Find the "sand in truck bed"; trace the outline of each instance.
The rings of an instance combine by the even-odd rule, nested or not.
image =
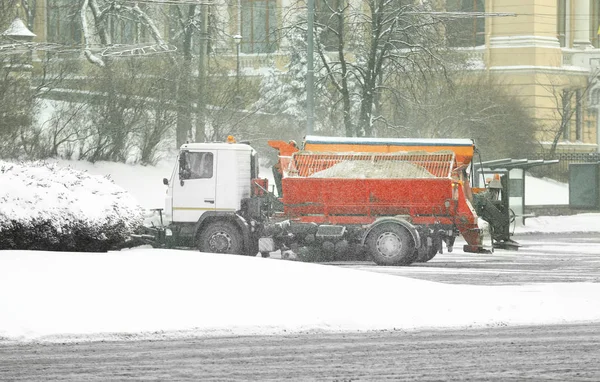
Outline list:
[[[310,177],[319,178],[338,178],[379,179],[402,178],[410,179],[411,178],[434,178],[435,176],[421,166],[410,162],[388,160],[375,162],[368,160],[354,160],[352,161],[343,161],[334,165],[327,169],[313,173]]]

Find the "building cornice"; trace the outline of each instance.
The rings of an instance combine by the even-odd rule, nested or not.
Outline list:
[[[554,37],[538,36],[499,36],[495,37],[490,37],[490,49],[525,48],[543,48],[560,49],[560,44],[558,38]]]
[[[502,72],[519,73],[526,74],[534,72],[537,73],[550,73],[554,74],[575,75],[587,74],[591,71],[587,68],[576,66],[564,66],[560,67],[544,66],[539,66],[520,65],[516,66],[493,66],[488,69],[491,71]]]

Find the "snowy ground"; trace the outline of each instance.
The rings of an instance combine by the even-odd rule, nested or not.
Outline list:
[[[451,285],[335,267],[269,259],[217,255],[186,251],[138,248],[109,254],[5,251],[0,254],[0,340],[47,340],[131,338],[150,338],[166,336],[262,334],[276,334],[303,331],[325,331],[434,328],[600,321],[600,283],[543,284],[512,286]],[[146,167],[99,163],[95,165],[69,162],[75,167],[87,169],[92,174],[110,174],[116,183],[133,193],[145,208],[161,207],[164,194],[161,178],[170,176],[172,166]],[[600,232],[600,214],[585,214],[572,217],[529,218],[523,232],[573,231]],[[549,201],[551,196],[564,198],[564,185],[542,183],[538,189]]]
[[[25,340],[32,339],[65,341],[71,338],[87,339],[140,338],[199,335],[282,334],[296,332],[398,329],[495,326],[595,321],[600,321],[600,283],[535,284],[514,286],[490,286],[452,285],[330,266],[255,257],[229,256],[177,250],[135,249],[127,251],[95,254],[8,251],[0,256],[0,265],[3,275],[0,281],[0,338]]]

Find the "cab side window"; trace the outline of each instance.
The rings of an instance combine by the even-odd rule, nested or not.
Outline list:
[[[188,152],[188,162],[190,171],[190,175],[189,179],[203,179],[212,178],[213,174],[213,153],[207,152]]]

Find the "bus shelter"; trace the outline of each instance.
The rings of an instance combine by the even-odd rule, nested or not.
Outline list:
[[[473,187],[487,187],[487,181],[493,179],[494,176],[499,175],[502,188],[501,192],[505,193],[502,199],[505,204],[505,210],[511,215],[509,218],[519,224],[524,224],[525,214],[525,197],[526,183],[525,172],[533,167],[544,165],[549,165],[558,163],[559,159],[551,160],[537,159],[539,160],[505,158],[496,160],[482,162],[473,164]]]

